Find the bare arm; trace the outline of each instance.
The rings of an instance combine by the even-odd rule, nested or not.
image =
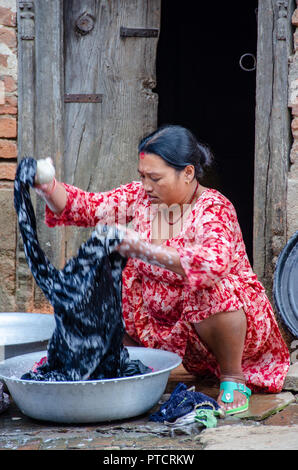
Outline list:
[[[48,184],[36,185],[35,184],[36,192],[43,198],[50,209],[56,214],[62,213],[66,205],[67,199],[67,192],[62,184],[55,180],[54,182]]]
[[[143,241],[141,244],[141,253],[139,257],[140,258],[152,264],[156,265],[174,272],[186,278],[185,272],[181,264],[179,254],[174,248],[170,247],[159,246],[153,245]]]
[[[149,263],[169,270],[186,277],[185,272],[181,264],[179,254],[176,249],[170,247],[158,246],[147,242],[140,239],[137,233],[130,229],[124,229],[125,235],[123,242],[119,245],[118,249],[119,253],[126,257],[139,258]]]

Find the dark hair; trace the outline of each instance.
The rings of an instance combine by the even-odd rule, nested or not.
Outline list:
[[[211,166],[213,159],[213,154],[207,145],[199,142],[190,130],[178,125],[163,125],[152,133],[142,139],[139,145],[138,151],[141,152],[152,153],[159,156],[170,166],[174,168],[178,171],[182,171],[187,165],[193,165],[195,169],[195,178],[198,180],[204,176],[204,170]]]

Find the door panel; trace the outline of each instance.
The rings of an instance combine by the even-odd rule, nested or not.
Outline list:
[[[99,103],[81,103],[69,102],[65,103],[64,131],[65,144],[64,151],[64,181],[88,191],[104,191],[137,178],[137,145],[140,138],[155,127],[157,122],[157,95],[152,92],[155,82],[155,58],[158,39],[153,37],[120,37],[120,27],[141,28],[159,28],[160,10],[160,0],[100,1],[86,0],[79,2],[64,0],[64,50],[65,94],[101,94]],[[91,230],[71,228],[66,228],[67,258],[75,254],[78,247],[87,237]]]

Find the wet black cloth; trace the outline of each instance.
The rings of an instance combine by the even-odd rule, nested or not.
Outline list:
[[[46,363],[37,368],[36,372],[30,371],[22,376],[22,379],[52,381],[70,381],[114,378],[152,372],[139,361],[130,360],[127,349],[122,345],[124,330],[121,295],[122,272],[127,260],[113,249],[121,242],[121,233],[115,228],[103,226],[101,231],[95,230],[87,242],[81,245],[77,256],[70,259],[61,271],[56,269],[45,255],[38,242],[35,216],[30,195],[30,186],[33,187],[36,170],[36,161],[31,158],[24,158],[18,166],[14,186],[14,202],[27,261],[35,280],[53,307],[56,325],[48,346]]]
[[[8,394],[4,393],[4,387],[3,383],[0,382],[0,413],[4,412],[9,406],[10,404],[10,399]]]

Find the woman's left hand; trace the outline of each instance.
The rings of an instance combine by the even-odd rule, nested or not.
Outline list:
[[[144,242],[142,242],[137,232],[124,226],[120,225],[116,227],[123,232],[124,236],[123,240],[116,249],[122,256],[127,257],[138,257],[142,254],[144,247]]]

